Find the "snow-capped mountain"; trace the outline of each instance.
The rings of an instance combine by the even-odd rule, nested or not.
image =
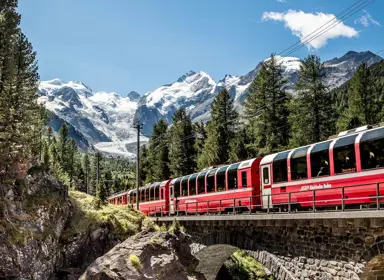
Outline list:
[[[99,150],[113,155],[134,156],[135,139],[136,132],[133,127],[134,118],[144,124],[143,134],[149,136],[152,132],[153,125],[160,119],[165,119],[171,124],[174,112],[181,107],[186,108],[194,121],[205,121],[209,119],[210,108],[215,96],[225,87],[235,100],[235,104],[241,112],[243,102],[248,94],[249,86],[261,68],[261,62],[253,70],[242,76],[233,76],[228,74],[216,83],[207,73],[190,71],[183,75],[174,82],[160,87],[141,96],[137,92],[131,91],[125,98],[116,93],[94,92],[87,86],[80,82],[64,82],[58,79],[42,82],[39,87],[40,101],[45,103],[46,108],[53,113],[51,124],[57,131],[63,121],[67,123],[72,127],[72,134],[78,139],[78,143],[82,148],[93,145]],[[325,62],[327,76],[326,82],[330,89],[337,87],[350,79],[362,61],[370,65],[382,59],[371,52],[355,52],[351,51],[340,57]],[[287,90],[293,90],[301,63],[299,58],[293,57],[275,57],[284,69],[284,75],[287,80]],[[143,136],[141,140],[146,142],[147,138]]]
[[[127,97],[123,97],[117,93],[95,92],[81,82],[64,82],[58,79],[49,81],[41,82],[39,88],[40,97],[39,101],[44,104],[47,109],[55,115],[56,122],[60,120],[64,121],[68,124],[75,130],[81,133],[88,142],[88,149],[91,144],[100,151],[116,155],[134,156],[130,147],[130,143],[135,143],[136,139],[136,135],[133,126],[133,120],[140,95],[135,92],[130,92]],[[52,125],[52,117],[51,124],[57,131],[60,126]],[[146,140],[144,136],[143,140]]]

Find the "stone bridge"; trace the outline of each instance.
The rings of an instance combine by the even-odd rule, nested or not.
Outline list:
[[[305,213],[288,214],[250,215],[211,215],[150,218],[158,224],[171,224],[175,218],[184,226],[193,239],[192,251],[200,261],[198,270],[204,274],[208,280],[214,280],[219,270],[223,264],[234,252],[238,248],[245,250],[268,268],[276,279],[288,280],[301,279],[313,280],[318,279],[330,279],[349,280],[353,279],[376,280],[384,280],[384,210],[372,211]]]

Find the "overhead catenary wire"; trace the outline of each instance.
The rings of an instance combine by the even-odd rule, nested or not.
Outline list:
[[[285,49],[276,55],[281,55],[281,56],[292,48],[298,45],[302,44],[302,41],[305,40],[314,33],[318,31],[327,25],[335,20],[351,8],[363,0],[357,0],[357,1],[346,9],[335,16],[330,20],[325,23],[316,29],[314,30],[309,34],[304,37],[294,44],[289,47]]]
[[[287,53],[283,55],[278,59],[277,58],[277,62],[279,62],[285,58],[283,57],[285,57],[293,53],[307,44],[311,42],[330,30],[358,12],[376,0],[363,0],[365,1],[350,11],[335,22],[328,26],[323,30],[319,30],[318,32],[314,32],[310,34],[309,33],[306,37],[310,36],[312,37],[306,39],[305,41],[301,40],[301,43],[295,47]]]
[[[316,39],[336,26],[355,14],[360,11],[368,5],[376,0],[358,0],[350,6],[338,14],[333,18],[294,44],[282,51],[278,55],[282,57],[276,60],[279,62],[284,59],[284,56],[288,56],[310,42]],[[269,104],[261,107],[257,113],[261,112],[264,109],[272,105],[273,104]],[[195,136],[196,135],[192,134],[178,141],[184,141]],[[161,135],[156,138],[152,141],[156,142],[161,140],[165,135]],[[276,103],[283,100],[288,98],[288,96],[285,96],[273,102]],[[376,53],[376,55],[384,51],[383,49]],[[257,115],[253,117],[258,117],[261,115]],[[284,126],[288,126],[288,124]],[[360,4],[357,6],[355,5]]]

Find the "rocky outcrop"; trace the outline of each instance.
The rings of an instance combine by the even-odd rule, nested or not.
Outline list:
[[[191,253],[189,236],[180,232],[173,234],[163,232],[147,231],[138,234],[128,239],[115,247],[106,254],[95,261],[86,271],[80,279],[84,280],[131,279],[158,279],[165,280],[204,279],[204,277],[194,271],[199,262]]]
[[[92,205],[92,197],[85,194],[73,192],[69,194],[63,185],[39,168],[34,168],[24,180],[18,180],[13,183],[0,183],[0,279],[77,279],[94,260],[108,251],[123,240],[139,231],[141,227],[142,215],[132,210],[115,206],[109,206],[100,208]],[[120,216],[122,221],[114,216]]]

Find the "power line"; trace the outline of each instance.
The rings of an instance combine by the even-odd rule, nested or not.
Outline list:
[[[350,11],[335,22],[330,25],[323,30],[320,31],[320,33],[316,32],[314,32],[306,36],[306,37],[310,36],[310,38],[308,38],[295,47],[286,54],[279,59],[277,59],[277,62],[281,61],[284,57],[289,55],[293,53],[308,43],[316,39],[333,28],[358,12],[368,5],[375,1],[373,0],[363,0],[366,1],[362,3]],[[351,6],[347,9],[344,12],[349,9],[356,4],[355,2],[355,4]],[[294,44],[295,45],[298,43]]]
[[[349,7],[340,13],[335,16],[330,20],[304,37],[294,44],[280,52],[278,55],[283,55],[284,53],[297,45],[301,44],[303,40],[305,40],[312,34],[318,31],[336,19],[348,10],[354,6],[362,0],[359,0],[357,1]]]

